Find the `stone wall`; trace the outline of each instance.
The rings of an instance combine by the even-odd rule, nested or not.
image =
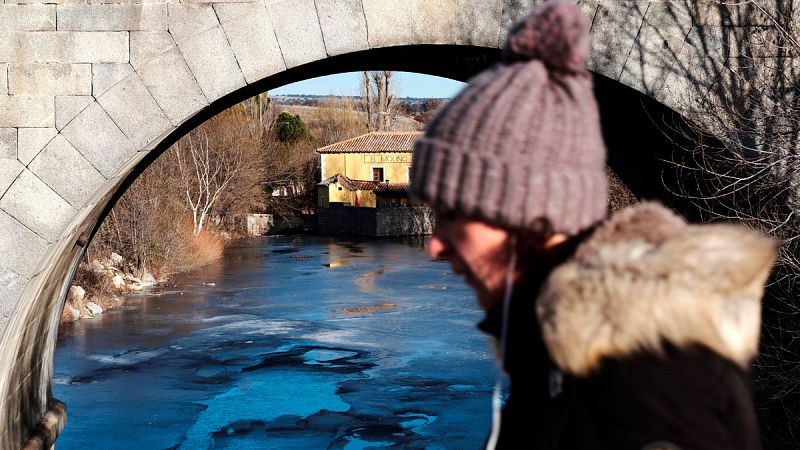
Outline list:
[[[431,209],[426,207],[408,207],[374,208],[348,206],[334,203],[328,208],[319,208],[317,213],[318,227],[318,233],[325,235],[352,235],[376,237],[413,236],[431,234],[433,225],[433,213]]]

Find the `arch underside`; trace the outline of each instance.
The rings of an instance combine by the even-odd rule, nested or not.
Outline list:
[[[14,258],[0,261],[0,281],[11,280],[0,294],[8,297],[0,353],[0,448],[18,448],[31,434],[51,404],[50,384],[58,324],[68,285],[89,240],[111,207],[137,176],[175,141],[215,114],[253,95],[296,81],[339,72],[380,69],[425,73],[464,81],[499,60],[502,31],[529,6],[515,2],[368,0],[302,1],[298,11],[280,1],[253,4],[221,4],[198,6],[182,6],[186,25],[166,24],[167,31],[127,31],[131,44],[141,42],[155,45],[150,53],[130,48],[121,74],[101,92],[95,93],[70,119],[58,124],[57,110],[50,145],[71,156],[60,163],[66,168],[76,160],[93,174],[89,181],[81,171],[55,176],[34,159],[23,164],[0,198],[0,231],[12,237],[13,245],[0,238],[0,250],[14,252]],[[658,122],[676,111],[689,116],[700,96],[688,86],[705,85],[700,76],[688,77],[664,62],[671,59],[687,66],[698,50],[685,43],[689,25],[680,19],[669,27],[657,9],[644,8],[638,17],[615,6],[599,7],[595,1],[578,1],[593,20],[594,52],[589,65],[593,71],[608,145],[610,165],[637,196],[673,200],[661,185],[662,161],[669,152],[669,141],[660,136]],[[277,41],[250,48],[245,39],[267,12]],[[318,29],[309,31],[303,15],[311,15]],[[340,29],[326,17],[326,10],[339,18]],[[190,87],[177,82],[180,74],[190,76]],[[158,76],[175,81],[174,85],[156,83]],[[251,5],[257,5],[260,14],[247,14]],[[648,41],[637,40],[646,32],[653,33]],[[167,37],[173,40],[164,46],[157,40]],[[283,11],[269,5],[283,4]],[[284,30],[276,18],[286,21]],[[146,8],[139,4],[123,8]],[[51,214],[49,222],[39,216]]]

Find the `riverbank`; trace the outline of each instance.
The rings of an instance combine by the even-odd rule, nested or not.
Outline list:
[[[91,253],[96,257],[81,263],[72,282],[60,320],[61,324],[73,322],[86,318],[90,318],[114,308],[122,306],[126,295],[167,283],[172,276],[193,271],[215,261],[221,257],[226,247],[244,236],[213,230],[206,230],[203,234],[179,246],[176,251],[182,256],[178,258],[169,258],[151,268],[142,267],[134,260],[129,260],[117,253],[109,250],[95,250]]]

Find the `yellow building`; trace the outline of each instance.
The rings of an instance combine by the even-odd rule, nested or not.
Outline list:
[[[422,132],[410,131],[401,132],[373,132],[317,149],[320,156],[322,182],[318,184],[318,207],[329,207],[331,203],[348,204],[352,206],[373,207],[384,205],[408,205],[408,199],[404,194],[408,187],[414,143],[422,136]]]

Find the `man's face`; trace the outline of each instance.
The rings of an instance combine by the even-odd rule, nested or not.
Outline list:
[[[510,258],[510,233],[506,230],[478,220],[437,213],[436,225],[427,247],[427,254],[434,259],[447,259],[455,273],[462,275],[470,286],[476,291],[478,302],[484,310],[488,310],[496,304],[502,301],[507,270]]]

